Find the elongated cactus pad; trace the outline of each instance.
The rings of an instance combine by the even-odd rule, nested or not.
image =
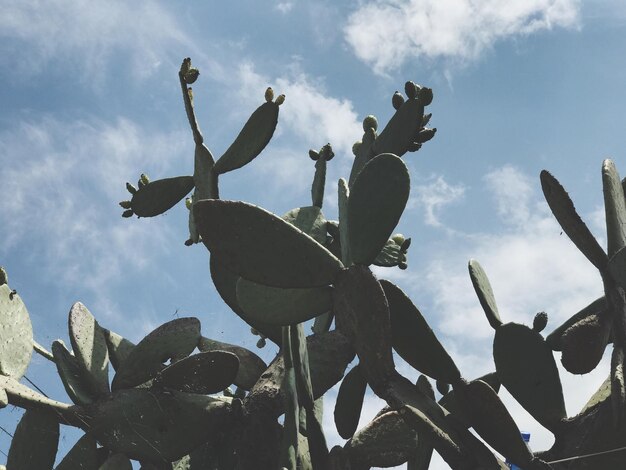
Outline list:
[[[602,167],[602,175],[607,231],[607,251],[609,258],[613,257],[617,252],[626,246],[626,203],[619,175],[612,160],[604,160]]]
[[[27,310],[19,295],[12,291],[7,284],[2,284],[0,288],[0,339],[0,374],[18,379],[24,374],[31,360],[33,349],[33,333],[30,318]]]
[[[214,159],[211,153],[204,143],[200,144],[196,144],[194,155],[194,168],[193,183],[195,187],[195,191],[194,194],[195,200],[214,198],[217,192],[216,180],[213,176]]]
[[[349,229],[348,204],[349,198],[349,191],[347,183],[345,179],[341,178],[338,182],[338,205],[339,227],[339,233],[341,252],[341,259],[346,268],[352,264],[352,260],[350,252]]]
[[[284,429],[281,447],[281,455],[280,460],[282,465],[289,470],[296,470],[297,460],[299,451],[298,447],[299,435],[299,406],[297,392],[296,375],[294,367],[292,351],[290,330],[292,326],[283,326],[282,354],[285,368],[281,388],[284,398],[285,415],[284,416]]]
[[[249,325],[279,346],[281,345],[282,339],[281,327],[276,325],[271,325],[265,322],[259,321],[245,313],[237,301],[236,288],[240,276],[228,268],[226,264],[220,261],[216,255],[210,254],[210,270],[213,283],[218,293],[222,299],[231,309],[236,314]]]
[[[234,353],[223,351],[209,351],[199,353],[185,358],[168,366],[159,373],[157,377],[158,384],[163,387],[189,393],[210,394],[220,392],[232,384],[236,376],[240,361]]]
[[[99,401],[88,410],[93,417],[89,429],[90,433],[103,445],[115,452],[122,453],[133,459],[159,464],[176,460],[186,455],[205,441],[215,438],[225,424],[230,405],[223,399],[203,395],[191,394],[176,391],[160,392],[156,390],[130,389],[114,393],[112,399]]]
[[[435,379],[444,381],[448,383],[456,383],[460,378],[460,373],[456,365],[435,335],[420,312],[402,290],[390,282],[382,279],[380,283],[385,293],[389,306],[393,344],[394,348],[402,358],[419,371]]]
[[[334,419],[337,430],[340,436],[345,439],[350,439],[354,434],[357,429],[361,413],[364,398],[367,386],[367,382],[357,365],[350,370],[343,379],[338,393],[334,411]]]
[[[587,410],[598,405],[603,402],[611,396],[611,378],[610,373],[606,380],[602,383],[598,389],[594,394],[587,402],[583,407],[579,415],[583,413]]]
[[[123,363],[134,348],[135,344],[114,332],[107,329],[103,329],[104,334],[107,345],[109,355],[109,359],[111,364],[115,370],[119,369],[121,363]]]
[[[97,444],[95,440],[92,436],[85,434],[78,440],[54,470],[65,470],[96,469],[100,470],[97,448]]]
[[[77,405],[85,405],[91,403],[97,399],[98,395],[94,391],[87,377],[89,373],[78,361],[74,355],[73,356],[59,340],[52,343],[52,352],[59,376],[70,399]]]
[[[327,234],[326,225],[326,221],[320,207],[316,206],[309,206],[293,209],[285,214],[282,218],[304,232],[320,244],[325,244]]]
[[[214,171],[218,174],[222,174],[241,167],[252,161],[255,157],[259,155],[269,142],[275,130],[277,124],[279,111],[279,99],[274,102],[270,101],[264,103],[255,110],[246,123],[235,140],[222,156],[215,163]]]
[[[496,330],[493,349],[494,359],[498,376],[502,383],[518,402],[540,423],[548,429],[554,431],[566,415],[563,393],[559,375],[552,352],[540,334],[523,325],[512,323],[507,323]]]
[[[563,230],[578,248],[597,268],[601,270],[605,268],[608,261],[607,255],[578,214],[568,194],[563,187],[555,177],[545,170],[543,170],[540,175],[542,189],[547,202],[553,214],[561,226]]]
[[[194,203],[195,218],[203,241],[211,253],[215,254],[235,272],[246,279],[268,286],[287,288],[320,287],[331,283],[343,266],[340,261],[325,248],[300,230],[275,215],[255,206],[239,201],[205,200]]]
[[[407,167],[400,158],[392,154],[382,154],[369,161],[360,172],[353,185],[348,202],[349,249],[352,261],[356,264],[368,265],[372,264],[393,232],[404,210],[410,191],[410,180]]]
[[[498,311],[495,299],[488,277],[480,264],[475,260],[471,259],[468,264],[469,273],[474,288],[488,321],[492,328],[497,329],[502,323]]]
[[[169,178],[153,181],[143,186],[132,196],[130,208],[132,216],[133,213],[139,217],[153,217],[161,214],[170,209],[184,198],[194,187],[194,180],[192,176],[180,176]]]
[[[567,371],[574,374],[585,374],[591,372],[598,365],[602,358],[607,345],[612,328],[612,319],[609,311],[604,311],[597,314],[593,314],[583,318],[571,326],[564,332],[561,340],[562,350],[561,362]]]
[[[575,314],[558,327],[553,330],[546,338],[546,342],[553,351],[561,351],[563,346],[562,341],[563,336],[566,330],[579,321],[592,315],[596,315],[598,314],[607,308],[606,300],[604,296],[597,299],[587,306]]]
[[[202,336],[198,345],[198,349],[203,352],[214,351],[226,351],[235,354],[239,360],[239,366],[236,377],[233,382],[236,386],[245,390],[250,390],[258,380],[262,373],[267,369],[267,365],[259,356],[245,348],[238,346],[209,339]]]
[[[240,278],[237,284],[237,301],[246,315],[262,322],[277,325],[295,324],[309,320],[332,309],[332,290],[330,286],[310,288],[299,288],[285,289],[266,286]]]
[[[313,411],[314,405],[314,399],[311,381],[310,370],[306,337],[303,324],[299,323],[290,327],[292,355],[294,365],[299,403],[306,409]]]
[[[463,425],[468,428],[471,427],[471,420],[467,413],[463,408],[463,404],[458,401],[454,390],[450,390],[439,400],[439,404],[454,416],[455,420],[457,420]],[[501,385],[496,372],[492,372],[479,377],[474,380],[480,380],[486,383],[498,394]]]
[[[414,451],[418,438],[415,432],[406,424],[397,411],[391,411],[374,419],[352,437],[344,447],[350,457],[350,460],[371,467],[388,467],[397,466],[407,461]]]
[[[200,338],[200,322],[195,318],[179,318],[163,324],[150,333],[138,343],[118,369],[111,385],[113,390],[132,387],[143,383],[151,379],[164,368],[163,363],[170,359],[180,359],[189,355],[196,347]]]
[[[83,378],[96,395],[107,395],[109,391],[108,362],[108,349],[103,330],[99,325],[89,310],[82,303],[76,302],[70,310],[68,321],[70,340],[76,359],[85,372]]]
[[[51,410],[36,409],[38,410],[26,410],[19,423],[14,433],[7,459],[7,468],[11,470],[52,470],[55,460],[59,437],[59,425],[55,413]]]

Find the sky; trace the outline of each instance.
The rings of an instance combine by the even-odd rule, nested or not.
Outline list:
[[[397,231],[412,239],[407,270],[376,268],[375,273],[400,285],[423,313],[468,380],[493,370],[492,333],[466,274],[468,259],[477,259],[489,275],[503,320],[530,324],[538,310],[549,313],[548,332],[603,293],[599,275],[561,231],[542,196],[538,172],[547,168],[567,188],[580,214],[603,246],[606,241],[600,172],[603,159],[610,158],[626,173],[623,109],[626,102],[626,4],[618,0],[476,0],[310,1],[168,2],[162,1],[0,0],[0,263],[29,309],[37,341],[48,348],[57,337],[68,343],[67,314],[73,302],[82,301],[103,325],[136,342],[158,325],[179,316],[199,317],[204,336],[248,347],[270,361],[277,348],[256,349],[256,338],[219,298],[210,280],[207,251],[202,244],[187,248],[187,210],[183,203],[153,219],[123,219],[117,202],[130,198],[124,187],[145,172],[152,180],[193,173],[193,141],[183,107],[177,73],[182,59],[189,56],[202,73],[193,87],[197,115],[206,143],[216,157],[227,149],[252,111],[262,103],[266,86],[286,95],[274,137],[262,154],[248,166],[220,178],[221,197],[251,202],[278,214],[309,203],[314,168],[307,152],[330,142],[337,156],[329,164],[324,210],[328,219],[337,219],[337,179],[349,176],[353,143],[362,137],[362,118],[374,113],[383,127],[392,114],[391,97],[408,79],[434,89],[431,125],[439,131],[418,153],[404,156],[411,175],[411,197]],[[608,374],[608,357],[587,376],[573,376],[560,368],[568,414],[575,415]],[[52,398],[69,402],[52,364],[35,355],[26,375]],[[503,390],[501,394],[521,429],[530,432],[533,450],[549,449],[553,438]],[[336,386],[326,396],[325,430],[330,444],[343,443],[331,422]],[[0,425],[12,433],[22,412],[10,406],[0,413]],[[383,403],[369,394],[360,425],[364,426]],[[63,428],[59,460],[80,435]],[[398,370],[413,381],[419,375],[397,357]],[[7,453],[11,440],[0,432],[0,451]],[[436,454],[431,469],[449,468]]]

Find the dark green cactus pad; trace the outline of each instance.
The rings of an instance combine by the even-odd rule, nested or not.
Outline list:
[[[341,255],[341,259],[346,267],[352,265],[352,259],[350,254],[349,231],[348,208],[349,194],[349,190],[345,179],[340,178],[338,182],[338,206],[339,228]]]
[[[444,395],[439,401],[438,403],[454,416],[455,419],[468,428],[471,426],[471,420],[461,404],[457,399],[454,390],[451,390]],[[498,394],[501,384],[496,372],[492,372],[484,375],[475,380],[480,380],[486,383]]]
[[[306,409],[307,434],[306,435],[312,464],[314,469],[318,468],[323,469],[329,468],[328,456],[329,452],[323,428],[322,412],[323,408],[323,398],[316,400],[313,410]]]
[[[299,404],[308,410],[313,410],[314,404],[314,399],[311,381],[306,336],[304,332],[304,325],[300,323],[290,327],[292,355],[296,377],[297,391]]]
[[[410,180],[408,170],[403,161],[395,155],[387,153],[375,157],[365,165],[354,182],[348,202],[349,250],[352,261],[356,264],[368,265],[372,264],[385,245],[399,221],[409,196],[410,188]]]
[[[625,356],[623,348],[616,344],[614,347],[611,358],[611,402],[613,414],[613,423],[616,428],[624,421],[626,413],[626,394],[625,365]]]
[[[323,205],[326,175],[327,162],[325,158],[321,158],[316,161],[315,166],[315,172],[314,179],[312,185],[311,191],[312,201],[313,206],[315,206],[321,209]]]
[[[67,404],[53,400],[33,390],[10,377],[0,375],[0,388],[4,389],[8,396],[11,403],[16,404],[25,408],[40,408],[42,407],[59,410],[60,412],[68,410],[71,406]]]
[[[97,470],[132,470],[132,464],[129,458],[123,454],[119,453],[110,456]]]
[[[109,393],[108,360],[108,349],[103,330],[99,325],[89,310],[82,303],[77,302],[72,307],[69,313],[68,323],[70,340],[76,359],[85,372],[84,378],[95,394],[104,395]]]
[[[240,276],[228,268],[226,264],[219,261],[217,255],[210,254],[210,270],[213,283],[220,296],[224,301],[242,320],[279,346],[282,344],[281,327],[256,320],[245,313],[238,303],[236,293],[236,287]]]
[[[561,362],[566,370],[573,374],[585,374],[594,370],[601,360],[609,340],[612,329],[612,319],[608,311],[604,311],[597,314],[593,314],[581,319],[565,330],[561,339],[562,351]]]
[[[194,196],[195,200],[213,198],[216,192],[216,181],[213,176],[212,172],[214,165],[214,160],[211,153],[204,143],[196,144],[194,155],[194,171],[193,180],[195,188]]]
[[[437,380],[441,380],[448,383],[456,383],[460,378],[460,373],[454,362],[437,338],[418,309],[400,288],[388,281],[382,279],[380,283],[385,293],[389,306],[393,346],[400,356],[412,366],[421,372]]]
[[[87,378],[88,372],[83,368],[74,355],[68,351],[62,342],[55,340],[52,344],[52,353],[57,370],[65,389],[72,402],[78,405],[85,405],[91,403],[97,399],[98,394],[94,392],[91,384]]]
[[[468,264],[468,268],[472,284],[479,299],[481,305],[484,311],[488,321],[492,328],[496,329],[502,324],[497,307],[495,299],[488,277],[480,264],[475,260],[471,259]]]
[[[472,426],[481,438],[510,461],[522,468],[529,466],[533,460],[533,456],[526,444],[523,440],[519,429],[505,406],[501,401],[496,393],[489,385],[484,382],[477,380],[456,389],[457,395],[470,418]]]
[[[24,374],[30,362],[33,351],[33,333],[30,318],[27,310],[19,295],[13,292],[6,283],[0,286],[0,325],[3,325],[0,329],[0,374],[18,379]]]
[[[135,344],[112,331],[107,329],[103,329],[104,336],[106,341],[110,362],[115,370],[119,369],[121,363],[123,363],[134,348]]]
[[[609,261],[608,267],[610,272],[612,276],[615,281],[621,288],[626,289],[626,248],[622,248],[613,255]]]
[[[286,213],[282,218],[302,231],[319,243],[323,245],[326,241],[327,231],[326,226],[327,222],[319,206],[308,206],[306,207],[296,208]]]
[[[606,220],[607,232],[607,251],[609,258],[613,257],[617,252],[626,246],[626,203],[619,175],[613,162],[607,159],[603,162],[602,169],[603,190],[604,196]]]
[[[293,361],[290,330],[292,327],[284,325],[283,330],[282,353],[285,368],[281,388],[284,398],[285,413],[284,418],[284,428],[283,437],[281,445],[281,455],[280,460],[282,465],[289,470],[296,470],[298,451],[299,427],[299,408],[297,392],[296,376]]]
[[[392,153],[399,156],[403,155],[408,151],[415,140],[418,132],[422,126],[422,122],[424,111],[424,106],[420,99],[413,97],[408,99],[399,107],[383,130],[377,138],[373,146],[373,153],[376,155],[383,153]]]
[[[507,323],[496,330],[493,348],[493,354],[497,372],[501,382],[518,402],[542,425],[553,432],[558,426],[562,419],[566,418],[566,413],[561,383],[552,352],[540,334],[525,326],[513,323]]]
[[[399,411],[400,415],[407,425],[417,433],[418,437],[417,448],[417,452],[409,465],[417,469],[427,469],[432,453],[432,446],[438,448],[440,453],[444,454],[461,454],[460,445],[447,433],[430,420],[421,410],[409,405],[404,405]]]
[[[219,439],[213,442],[208,442],[201,445],[195,449],[188,455],[177,461],[172,463],[172,470],[219,470],[217,459],[217,453],[216,446],[219,445]]]
[[[344,447],[349,456],[350,460],[362,465],[372,467],[391,467],[400,465],[407,461],[414,451],[418,439],[416,434],[404,421],[396,411],[390,411],[377,417],[360,430],[348,441]]]
[[[372,148],[376,138],[376,129],[366,126],[364,120],[364,134],[361,141],[354,144],[352,150],[355,157],[350,174],[348,187],[351,188],[357,176],[368,161],[374,156]]]
[[[384,267],[390,267],[399,266],[403,269],[406,268],[406,253],[397,242],[390,238],[385,244],[382,249],[373,262],[374,265]]]
[[[315,334],[319,334],[330,330],[332,323],[334,319],[334,315],[332,311],[330,311],[316,317],[313,324],[312,329]]]
[[[35,409],[25,411],[14,433],[7,459],[7,468],[11,470],[52,470],[55,460],[59,438],[59,425],[55,413],[51,410]]]
[[[349,439],[353,436],[357,429],[361,413],[364,398],[367,386],[367,382],[358,365],[348,371],[341,384],[338,393],[334,411],[334,419],[337,430],[340,436],[344,439]]]
[[[300,230],[278,217],[258,207],[240,201],[203,200],[194,204],[195,217],[202,240],[212,254],[217,254],[222,262],[227,264],[232,270],[248,280],[269,286],[285,288],[298,288],[321,287],[331,283],[343,266],[340,261],[325,248]]]
[[[239,359],[234,353],[223,351],[209,351],[199,353],[185,358],[168,366],[157,375],[156,383],[163,387],[189,393],[208,394],[217,393],[225,389],[233,383],[239,367]]]
[[[556,178],[548,172],[543,170],[540,175],[542,189],[547,202],[553,214],[561,226],[563,230],[577,247],[589,260],[595,266],[600,270],[604,269],[608,261],[607,255],[578,214],[568,194]]]
[[[562,341],[563,336],[566,330],[576,323],[592,315],[596,315],[603,311],[607,308],[605,297],[604,296],[597,299],[587,306],[575,314],[554,330],[546,337],[546,342],[553,351],[561,351],[563,346]]]
[[[97,444],[95,440],[92,436],[85,434],[80,438],[65,456],[61,462],[57,466],[54,470],[87,470],[96,469],[100,470],[99,463],[99,458],[97,450]]]
[[[131,208],[132,212],[139,217],[153,217],[161,214],[170,209],[184,198],[194,187],[194,180],[192,176],[180,176],[169,178],[153,181],[143,186],[132,196],[131,203]]]
[[[150,333],[138,343],[118,369],[111,385],[112,390],[118,390],[139,385],[151,379],[164,368],[163,363],[170,359],[181,359],[189,355],[196,347],[200,338],[200,321],[195,318],[179,318],[163,324]]]
[[[201,337],[200,341],[198,345],[198,349],[203,352],[214,351],[225,351],[235,354],[239,360],[239,367],[233,383],[238,387],[245,390],[250,390],[258,380],[261,375],[268,367],[261,358],[253,352],[245,348]]]
[[[235,140],[222,156],[215,162],[214,171],[218,174],[222,174],[241,167],[250,162],[259,155],[269,142],[274,132],[277,125],[279,110],[279,104],[269,101],[264,103],[255,110],[246,123]]]
[[[176,460],[186,455],[204,442],[216,437],[217,431],[215,423],[229,412],[230,407],[224,399],[209,396],[172,391],[164,392],[156,390],[138,389],[129,389],[114,393],[112,399],[99,401],[89,408],[89,412],[93,417],[88,430],[101,444],[115,452],[124,454],[133,459],[159,464]]]
[[[240,278],[237,284],[237,302],[245,313],[250,317],[268,324],[281,325],[295,324],[309,320],[332,309],[332,290],[331,286],[308,288],[279,288],[262,285]]]

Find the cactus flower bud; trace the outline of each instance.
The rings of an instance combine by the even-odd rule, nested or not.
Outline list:
[[[183,75],[183,80],[184,80],[186,84],[193,84],[197,79],[199,75],[200,74],[198,69],[196,68],[191,68],[190,70]]]
[[[0,267],[0,285],[8,284],[8,275],[6,271],[3,267]]]
[[[126,185],[126,189],[127,189],[129,193],[134,195],[137,191],[137,190],[131,183],[127,182]]]
[[[419,86],[413,82],[411,81],[407,81],[405,85],[405,92],[406,94],[409,99],[415,99],[418,95],[420,91],[421,91]]]
[[[257,342],[256,345],[259,349],[264,348],[266,346],[266,342],[265,338],[261,337]]]
[[[352,147],[352,153],[356,156],[358,153],[359,149],[362,144],[362,142],[360,141],[358,141],[354,143]]]
[[[272,88],[270,87],[268,87],[265,92],[265,94],[264,96],[266,101],[268,102],[272,102],[274,98],[274,93]]]
[[[396,244],[400,246],[404,243],[405,239],[404,235],[400,233],[396,233],[398,234],[394,234],[391,238]]]
[[[533,330],[539,333],[540,332],[546,327],[548,319],[548,316],[546,312],[539,312],[535,315],[533,323]]]
[[[428,124],[432,116],[432,113],[428,113],[423,116],[421,126],[424,127]]]
[[[119,205],[124,209],[131,209],[132,206],[130,205],[132,204],[131,201],[126,200],[124,201],[119,202]]]
[[[122,217],[127,218],[132,217],[133,214],[134,216],[134,211],[133,213],[132,209],[128,209],[130,210],[127,210],[122,213]]]
[[[140,185],[146,185],[150,183],[150,181],[147,175],[142,173],[140,176]]]
[[[376,117],[372,115],[369,115],[364,118],[363,123],[363,130],[366,131],[371,128],[375,130],[376,131],[378,127],[378,122]]]
[[[285,100],[285,96],[283,93],[276,98],[275,103],[279,106],[283,104]]]
[[[424,87],[419,90],[418,97],[418,99],[421,103],[423,106],[427,106],[432,103],[433,97],[433,92],[431,88]]]
[[[316,161],[318,160],[320,156],[318,152],[312,149],[310,149],[308,155],[309,153],[309,157],[314,161]]]
[[[188,197],[188,198],[185,199],[185,204],[187,209],[190,210],[191,210],[193,203],[192,199]]]
[[[418,132],[415,142],[420,144],[428,141],[432,139],[434,136],[437,130],[436,128],[424,128],[424,129]]]
[[[397,91],[396,91],[392,97],[392,103],[393,107],[397,110],[401,107],[405,100],[403,96]]]

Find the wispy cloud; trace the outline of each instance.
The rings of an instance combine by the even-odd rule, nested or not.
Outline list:
[[[149,76],[168,58],[170,52],[184,44],[187,49],[191,45],[183,30],[171,14],[157,2],[150,0],[139,2],[125,2],[117,0],[106,2],[92,2],[85,0],[55,0],[44,2],[29,0],[17,2],[6,0],[0,0],[0,37],[4,40],[2,61],[19,71],[22,77],[39,72],[51,63],[75,71],[74,75],[85,81],[99,82],[104,79],[105,70],[112,58],[125,57],[124,66],[131,76],[138,78]]]
[[[23,251],[25,257],[38,260],[37,264],[51,274],[54,279],[90,289],[103,304],[110,305],[106,286],[123,272],[142,269],[149,265],[150,255],[176,243],[165,225],[154,231],[149,220],[131,224],[121,218],[121,209],[116,203],[129,196],[122,184],[132,175],[137,175],[140,168],[156,177],[174,176],[168,173],[174,160],[180,157],[181,149],[176,142],[185,141],[177,134],[154,135],[128,120],[120,119],[113,124],[80,121],[64,122],[49,117],[34,121],[22,122],[0,133],[0,185],[3,189],[3,197],[0,201],[0,236],[3,241],[0,253]]]
[[[509,37],[522,36],[557,27],[571,28],[579,24],[580,0],[518,0],[503,2],[480,0],[392,0],[384,3],[369,1],[364,3],[350,16],[344,29],[345,38],[359,59],[371,65],[377,73],[385,73],[398,67],[411,58],[450,58],[463,61],[474,60],[498,41]]]
[[[465,193],[465,187],[461,185],[454,185],[449,183],[440,175],[432,175],[425,183],[415,185],[413,192],[417,195],[411,197],[410,206],[423,209],[424,215],[424,222],[428,225],[440,228],[444,226],[439,217],[439,211],[443,209],[446,205],[452,204],[462,199]]]

